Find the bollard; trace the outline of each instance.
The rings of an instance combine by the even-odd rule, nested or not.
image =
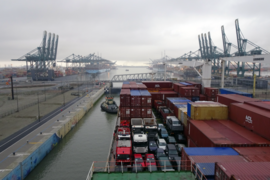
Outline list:
[[[14,151],[13,153],[14,157],[16,153]]]
[[[39,133],[42,134],[42,132]]]
[[[29,143],[28,139],[27,141],[27,145]]]

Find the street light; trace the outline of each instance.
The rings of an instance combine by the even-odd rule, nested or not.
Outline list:
[[[45,82],[43,82],[44,86],[44,88],[45,100],[46,102],[46,93]]]
[[[18,96],[17,87],[16,89],[17,101],[17,112],[19,112],[18,100]]]
[[[39,96],[37,92],[38,107],[38,119],[40,123],[40,115],[39,102]]]

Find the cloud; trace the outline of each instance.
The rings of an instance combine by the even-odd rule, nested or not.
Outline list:
[[[57,0],[38,1],[30,0],[21,1],[19,0],[10,1],[4,0],[0,9],[0,20],[1,24],[0,33],[0,65],[8,62],[12,59],[18,58],[40,45],[42,38],[43,31],[46,30],[59,35],[59,45],[57,59],[61,60],[73,53],[83,56],[94,52],[99,52],[104,58],[114,60],[131,62],[148,62],[149,58],[154,59],[160,57],[164,49],[169,57],[178,57],[190,51],[195,51],[199,49],[198,38],[198,34],[211,32],[212,39],[215,45],[222,48],[222,40],[220,27],[224,24],[227,36],[232,43],[236,44],[236,37],[234,21],[239,18],[240,26],[242,31],[246,38],[266,49],[270,50],[268,31],[269,26],[269,22],[268,18],[270,14],[268,10],[270,2],[261,0],[257,1],[250,0],[244,1],[216,1],[212,0],[204,1],[197,0],[191,1],[186,1],[172,0],[168,1],[156,0],[128,0],[100,0],[96,1],[90,0],[76,0],[71,1]]]

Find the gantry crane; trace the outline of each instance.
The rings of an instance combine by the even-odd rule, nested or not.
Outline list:
[[[57,52],[58,46],[59,36],[54,34],[48,33],[48,41],[47,38],[47,33],[48,32],[44,31],[42,41],[39,47],[36,48],[21,57],[17,59],[12,59],[12,61],[26,61],[27,76],[32,78],[34,80],[54,80],[54,72],[52,68],[56,66],[56,62]]]

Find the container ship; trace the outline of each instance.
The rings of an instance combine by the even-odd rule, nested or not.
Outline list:
[[[106,72],[110,71],[110,66],[106,64],[92,64],[90,65],[85,65],[85,73],[89,74],[93,74]]]
[[[242,92],[229,89],[203,88],[201,84],[193,82],[179,82],[175,83],[167,81],[146,81],[141,83],[131,82],[124,82],[120,94],[120,105],[114,132],[110,144],[107,160],[102,162],[94,161],[87,175],[87,180],[92,179],[96,180],[103,179],[172,179],[228,180],[261,179],[266,180],[270,178],[270,102],[252,98],[252,94]]]

